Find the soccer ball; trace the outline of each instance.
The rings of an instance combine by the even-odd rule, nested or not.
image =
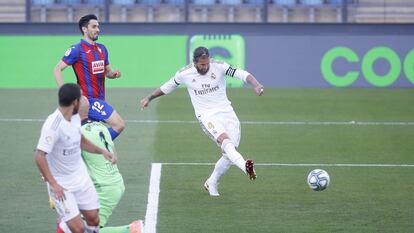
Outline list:
[[[321,191],[327,188],[330,182],[330,178],[328,173],[324,170],[320,169],[315,169],[310,172],[307,178],[307,182],[310,188],[315,191]]]

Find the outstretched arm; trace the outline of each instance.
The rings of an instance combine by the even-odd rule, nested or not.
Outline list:
[[[165,94],[165,93],[162,92],[160,88],[156,88],[158,89],[154,90],[152,94],[148,96],[143,98],[140,102],[141,106],[141,110],[142,110],[149,105],[150,101],[156,98]]]
[[[242,69],[239,69],[233,68],[229,65],[227,63],[223,63],[222,67],[225,74],[231,77],[233,77],[248,83],[253,86],[255,94],[259,96],[261,96],[263,93],[264,89],[263,85],[260,84],[253,75],[246,71]]]
[[[153,91],[151,95],[148,96],[143,98],[140,102],[141,106],[141,111],[146,107],[147,107],[152,100],[158,97],[163,95],[168,94],[175,90],[180,84],[180,83],[176,81],[179,80],[179,77],[175,76],[173,77],[161,86]]]
[[[255,94],[259,96],[263,95],[264,89],[263,85],[260,84],[253,75],[249,74],[246,79],[246,81],[254,87]]]
[[[64,84],[64,82],[62,76],[62,71],[68,67],[68,65],[64,62],[61,59],[58,64],[55,67],[53,72],[54,74],[55,80],[59,88],[60,87]]]

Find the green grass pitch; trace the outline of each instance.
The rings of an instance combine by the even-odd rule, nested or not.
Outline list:
[[[252,182],[236,168],[232,167],[220,182],[219,190],[222,196],[213,199],[202,189],[202,185],[213,169],[212,165],[167,165],[162,165],[157,228],[157,233],[208,232],[393,232],[412,232],[414,228],[414,167],[275,166],[257,166],[258,179]],[[298,164],[414,164],[414,93],[412,89],[266,89],[263,97],[256,97],[250,89],[230,89],[228,95],[242,124],[242,137],[239,151],[247,158],[251,158],[261,164],[277,163]],[[109,221],[110,226],[129,224],[134,218],[145,218],[151,163],[215,163],[221,155],[218,147],[204,135],[196,121],[186,89],[180,89],[170,95],[153,101],[148,109],[141,112],[139,108],[139,99],[150,93],[151,89],[107,89],[107,99],[127,122],[125,131],[116,141],[119,158],[119,167],[124,177],[126,188],[125,196]],[[0,232],[54,232],[56,213],[48,208],[46,189],[40,178],[33,157],[43,119],[56,108],[57,96],[55,89],[0,89],[0,102],[1,158],[0,201],[1,211]],[[307,187],[306,176],[313,168],[323,168],[331,175],[331,185],[323,192],[314,192]],[[178,124],[170,121],[183,121]],[[269,124],[259,122],[274,122]]]

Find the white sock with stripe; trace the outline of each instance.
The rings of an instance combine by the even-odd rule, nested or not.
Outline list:
[[[99,233],[99,226],[90,226],[86,224],[85,225],[85,233]]]

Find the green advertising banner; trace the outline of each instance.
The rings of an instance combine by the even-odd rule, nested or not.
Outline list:
[[[286,26],[266,24],[250,24],[244,25],[230,24],[140,24],[105,24],[105,31],[97,41],[107,46],[112,68],[122,70],[122,79],[106,81],[106,87],[144,87],[153,88],[158,87],[174,75],[176,71],[192,62],[192,52],[198,46],[208,47],[212,58],[226,62],[236,68],[246,70],[255,76],[266,87],[292,88],[347,87],[378,88],[414,87],[414,68],[413,25],[384,25],[380,24],[358,25],[346,24],[342,25],[302,24]],[[2,57],[0,68],[3,72],[0,81],[0,88],[45,88],[56,87],[53,75],[53,69],[69,47],[79,42],[81,38],[73,24],[0,24],[0,50]],[[241,81],[227,76],[227,86],[232,87],[242,87],[246,85]],[[63,73],[66,82],[75,82],[74,71],[70,68]],[[46,34],[63,33],[55,36]]]
[[[121,70],[123,76],[119,79],[106,81],[107,87],[155,87],[160,85],[173,76],[178,69],[186,65],[187,61],[187,45],[188,35],[170,36],[165,35],[159,36],[108,36],[102,35],[98,42],[104,44],[107,48],[109,52],[109,61],[112,68]],[[0,87],[5,88],[40,88],[57,87],[52,73],[55,66],[63,56],[65,52],[70,46],[79,42],[81,36],[1,36],[0,40],[2,60],[0,64],[0,70],[6,72],[0,79]],[[72,67],[68,67],[63,73],[65,82],[77,82]]]

